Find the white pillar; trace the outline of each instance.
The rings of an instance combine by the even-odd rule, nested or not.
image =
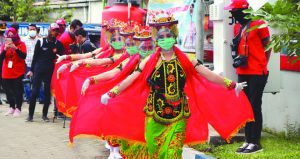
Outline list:
[[[231,55],[231,50],[230,45],[232,41],[233,37],[233,27],[231,15],[229,11],[224,11],[224,6],[228,5],[230,2],[230,0],[216,0],[213,2],[215,3],[210,6],[210,18],[213,22],[214,27],[213,32],[214,36],[213,40],[214,46],[214,68],[216,72],[220,73],[224,76],[236,81],[237,80],[237,76],[235,72],[235,70],[232,66],[232,62],[233,62]]]

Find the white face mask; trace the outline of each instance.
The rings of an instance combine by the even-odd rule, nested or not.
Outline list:
[[[33,38],[34,37],[36,36],[37,32],[34,30],[30,30],[28,34],[29,36]]]

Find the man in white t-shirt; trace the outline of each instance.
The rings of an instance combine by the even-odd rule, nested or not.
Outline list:
[[[27,55],[25,60],[26,66],[26,73],[25,77],[23,81],[24,81],[24,88],[26,101],[29,101],[30,99],[31,90],[30,79],[29,79],[27,74],[30,70],[33,57],[34,53],[35,46],[39,38],[37,35],[37,28],[36,24],[29,24],[28,27],[28,35],[23,39],[21,40],[25,43],[27,51]],[[43,91],[41,88],[40,92],[39,101],[41,102],[43,99],[43,95],[42,91]]]

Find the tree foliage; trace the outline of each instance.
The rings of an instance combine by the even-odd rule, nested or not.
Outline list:
[[[275,52],[279,52],[283,49],[287,49],[287,54],[290,56],[297,55],[300,60],[300,0],[278,0],[273,4],[266,3],[261,9],[255,12],[250,9],[245,11],[250,14],[250,18],[254,20],[261,19],[267,22],[269,26],[279,31],[272,35],[271,43],[267,49],[273,48]],[[263,25],[258,27],[264,27]]]
[[[43,4],[38,6],[34,6],[35,0],[2,0],[0,3],[0,18],[9,21],[13,21],[32,22],[48,22],[49,18],[48,16],[51,11],[51,9],[49,6],[49,0],[46,0]]]

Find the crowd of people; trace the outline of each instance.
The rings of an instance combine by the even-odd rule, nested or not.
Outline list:
[[[26,71],[26,77],[32,77],[31,87],[25,86],[26,97],[29,101],[29,112],[27,121],[32,122],[37,98],[43,91],[43,111],[42,120],[49,121],[48,112],[51,96],[51,88],[54,97],[57,110],[67,116],[72,118],[69,131],[70,143],[75,139],[84,136],[95,136],[106,141],[106,146],[110,151],[109,159],[130,158],[169,158],[181,158],[183,144],[198,144],[206,141],[208,137],[208,123],[227,141],[245,124],[246,138],[244,145],[237,149],[237,153],[249,154],[261,151],[260,136],[262,125],[261,103],[262,93],[268,77],[267,63],[270,55],[270,51],[264,52],[269,40],[269,33],[267,28],[258,28],[249,32],[245,31],[249,28],[264,23],[260,21],[252,21],[244,17],[248,15],[242,11],[248,8],[248,3],[243,0],[232,0],[231,4],[224,8],[230,11],[237,22],[234,32],[235,36],[232,46],[234,66],[237,70],[239,83],[218,75],[206,68],[200,60],[190,59],[176,46],[177,28],[177,21],[170,12],[159,10],[149,12],[149,27],[132,21],[127,23],[114,19],[102,22],[102,28],[105,33],[105,43],[98,50],[87,38],[87,34],[79,20],[73,20],[68,31],[65,31],[66,25],[64,20],[60,19],[50,25],[47,37],[38,37],[36,25],[32,24],[28,25],[29,35],[23,42],[18,35],[17,30],[13,27],[6,29],[4,21],[0,25],[0,34],[5,31],[5,37],[0,37],[2,43],[0,56],[2,61],[2,81],[10,107],[6,115],[20,116],[23,98],[23,79]],[[43,82],[44,90],[39,90]],[[211,35],[206,39],[212,39]]]
[[[1,87],[5,93],[7,102],[10,106],[9,111],[4,114],[16,117],[20,116],[22,109],[22,105],[25,100],[29,105],[29,112],[27,120],[32,122],[37,98],[41,104],[44,104],[42,120],[49,121],[48,115],[48,111],[51,100],[51,80],[57,55],[72,54],[82,54],[96,49],[95,45],[88,40],[87,33],[82,27],[81,21],[76,19],[70,23],[70,29],[66,31],[67,24],[63,18],[56,20],[56,24],[52,22],[48,30],[48,34],[45,38],[39,35],[39,29],[35,23],[28,23],[28,35],[22,38],[18,35],[19,25],[16,23],[12,23],[9,28],[4,21],[0,21],[0,47],[1,52],[0,56],[1,66]],[[54,116],[58,116],[60,115],[55,107]],[[0,99],[1,103],[6,100]]]

